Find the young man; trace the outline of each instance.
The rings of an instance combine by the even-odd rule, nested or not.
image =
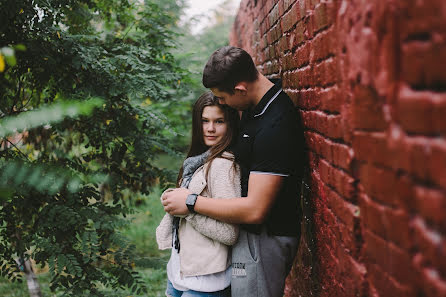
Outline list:
[[[233,246],[232,255],[233,268],[231,286],[233,297],[266,296],[282,296],[286,277],[291,267],[299,243],[301,214],[300,201],[300,188],[304,163],[304,152],[303,131],[298,114],[289,97],[284,93],[279,84],[275,84],[257,71],[250,55],[245,51],[239,48],[227,46],[219,49],[212,54],[204,69],[203,76],[204,87],[210,88],[222,103],[243,111],[238,141],[233,150],[237,161],[242,169],[242,196],[234,199],[215,199],[198,196],[186,189],[177,189],[166,194],[163,198],[163,204],[167,213],[177,215],[195,212],[226,222],[241,224],[241,228],[238,243]]]

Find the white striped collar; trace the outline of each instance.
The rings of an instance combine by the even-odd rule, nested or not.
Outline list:
[[[262,115],[267,109],[269,106],[276,98],[280,93],[282,90],[283,89],[279,89],[277,92],[269,101],[265,106],[262,111],[258,114],[257,114],[252,117],[257,117]]]

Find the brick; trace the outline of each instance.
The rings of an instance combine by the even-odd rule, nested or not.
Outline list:
[[[298,48],[296,50],[293,56],[295,60],[295,64],[294,64],[296,68],[300,68],[304,66],[309,64],[310,56],[310,43],[305,43],[305,44]]]
[[[444,215],[446,212],[446,196],[442,191],[425,187],[418,185],[414,187],[415,196],[414,194],[415,205],[414,209],[427,221],[438,226],[444,230],[446,230],[446,220],[444,219]]]
[[[422,180],[429,181],[446,189],[446,172],[444,169],[444,164],[446,164],[446,141],[442,139],[424,137],[422,136],[416,136],[412,137],[404,136],[398,141],[393,150],[395,153],[393,165],[397,168],[403,169]]]
[[[367,263],[376,263],[382,270],[386,272],[396,280],[403,285],[409,286],[415,282],[416,277],[410,256],[408,253],[392,244],[387,242],[366,229],[363,231],[364,239],[364,249]]]
[[[311,62],[316,62],[321,61],[329,57],[334,56],[337,48],[337,40],[335,37],[335,33],[333,28],[319,34],[313,39],[312,44],[312,50],[313,48]]]
[[[306,16],[307,14],[307,4],[306,0],[298,0],[295,5],[297,5],[296,9],[300,10],[299,11],[299,16],[302,18]],[[310,9],[309,7],[308,9]]]
[[[417,296],[413,287],[409,286],[405,286],[397,282],[377,265],[372,263],[368,263],[367,267],[369,286],[371,286],[375,292],[375,296],[384,297],[394,297],[398,296],[411,297],[415,297]]]
[[[284,53],[288,52],[289,48],[288,46],[288,42],[289,34],[284,34],[279,40],[277,46],[278,51],[282,57],[283,60],[285,59],[283,56]],[[287,70],[292,68],[292,64],[291,67],[287,67]],[[282,63],[286,63],[288,62],[284,61],[282,61]],[[289,56],[291,56],[290,54]]]
[[[321,104],[321,110],[336,113],[340,113],[345,102],[344,103],[345,99],[342,95],[337,85],[336,85],[318,90],[317,96],[320,98]]]
[[[264,21],[260,23],[260,32],[261,36],[264,36],[268,31],[270,27],[269,26],[267,22],[268,21]]]
[[[338,80],[339,77],[338,72],[336,61],[334,58],[330,58],[314,66],[313,76],[313,80],[316,85],[319,86],[327,86],[335,84]]]
[[[410,236],[409,221],[409,214],[405,211],[401,209],[393,209],[379,204],[375,202],[363,193],[360,197],[360,203],[364,226],[372,231],[384,239],[392,242],[396,245],[408,251],[412,248],[412,241]]]
[[[432,297],[446,297],[446,280],[440,278],[438,274],[434,269],[430,268],[424,268],[422,272],[422,278],[423,284],[422,289],[423,295],[421,296]]]
[[[303,111],[302,113],[304,126],[310,129],[317,131],[326,136],[333,139],[341,139],[343,136],[343,126],[340,115],[327,115],[326,113],[319,111]]]
[[[327,245],[332,250],[336,250],[340,248],[344,249],[350,253],[357,254],[357,250],[355,242],[355,238],[354,233],[350,230],[348,226],[346,225],[336,217],[332,210],[328,208],[324,210],[324,215],[325,227],[326,229],[324,233],[320,235],[320,242]]]
[[[318,154],[323,156],[326,160],[333,164],[338,166],[346,170],[350,170],[350,167],[353,160],[354,155],[353,150],[349,147],[343,144],[336,143],[325,138],[319,134],[309,131],[305,132],[307,141],[307,145],[314,151]]]
[[[311,86],[312,70],[309,66],[306,66],[306,67],[298,69],[297,70],[293,72],[293,78],[294,83],[293,85],[297,88],[301,89],[305,88],[309,88]]]
[[[421,217],[417,216],[413,221],[412,224],[414,231],[414,235],[415,243],[417,248],[422,254],[422,258],[423,266],[431,267],[436,269],[444,276],[446,276],[446,239],[444,235],[437,231],[429,228]]]
[[[430,174],[429,169],[429,161],[431,158],[432,150],[431,148],[432,144],[431,140],[425,137],[403,137],[396,149],[398,151],[398,155],[395,160],[398,167],[406,170],[410,173],[422,179],[429,179]]]
[[[444,90],[444,86],[446,85],[446,74],[442,65],[446,65],[446,41],[441,43],[425,42],[411,42],[402,45],[402,56],[401,69],[402,79],[412,86],[417,89],[439,89]]]
[[[271,9],[275,6],[275,2],[277,1],[273,0],[267,0],[266,3],[265,8],[267,13],[271,11]]]
[[[290,39],[289,43],[290,49],[294,48],[302,44],[303,42],[307,40],[307,36],[305,32],[306,32],[305,25],[303,22],[298,22],[295,28],[296,29],[291,30],[290,33]]]
[[[269,22],[272,26],[273,25],[278,21],[280,16],[279,11],[279,5],[275,5],[273,9],[271,11],[268,16]]]
[[[264,69],[266,69],[262,72],[266,75],[276,74],[280,72],[280,65],[277,60],[271,60],[273,61],[268,61],[268,62],[264,64]]]
[[[353,96],[351,108],[352,108],[352,128],[370,131],[382,131],[386,129],[388,125],[384,117],[383,108],[383,97],[381,99],[375,90],[368,86],[359,85],[355,85],[353,92]]]
[[[340,281],[342,282],[343,296],[348,297],[365,296],[365,281],[366,269],[363,264],[358,262],[352,257],[341,249],[339,249],[337,254],[339,261],[339,269]]]
[[[265,54],[267,59],[265,59],[270,61],[276,58],[276,53],[275,46],[273,45],[268,46],[265,50]]]
[[[332,166],[324,160],[320,160],[319,165],[319,172],[322,181],[329,185],[333,188],[344,198],[354,203],[356,191],[355,186],[355,179],[346,173]]]
[[[384,212],[384,206],[378,204],[374,202],[365,194],[360,194],[359,197],[359,202],[362,220],[364,227],[370,230],[374,233],[380,236],[385,239],[387,238],[386,226],[382,223],[382,212]]]
[[[334,251],[340,242],[339,233],[336,233],[335,229],[337,225],[336,218],[331,210],[324,206],[322,213],[321,211],[322,216],[321,219],[325,222],[325,226],[321,226],[317,233],[318,239],[318,243],[326,246],[329,250]]]
[[[298,94],[298,98],[296,98],[296,102],[298,106],[302,109],[307,109],[305,110],[314,109],[320,109],[321,107],[321,99],[316,89],[312,88],[308,88],[310,89],[303,89],[295,92]]]
[[[282,46],[282,41],[285,40],[286,42],[287,38],[285,37],[287,36],[283,37],[279,40],[279,50],[283,53],[285,53],[281,59],[282,67],[283,71],[287,71],[293,69],[294,65],[293,60],[293,56],[291,53],[287,53],[286,54],[284,49]],[[288,49],[288,47],[285,48]]]
[[[284,4],[282,0],[278,0],[278,4],[277,2],[278,8],[278,13],[280,17],[284,17],[283,16],[285,12],[284,8]]]
[[[401,88],[397,100],[396,110],[398,121],[405,131],[412,133],[417,133],[427,135],[434,135],[446,132],[446,122],[444,119],[444,114],[446,114],[446,94],[436,93],[428,91],[415,91],[406,86]]]
[[[298,15],[299,17],[299,12],[297,8],[296,10],[294,5],[293,9],[289,10],[283,17],[281,21],[282,27],[282,31],[285,32],[289,31],[299,20]]]
[[[352,144],[353,148],[355,152],[355,156],[360,160],[367,161],[374,163],[381,164],[388,167],[392,167],[394,163],[395,154],[393,150],[390,150],[387,144],[387,140],[385,134],[381,132],[365,132],[357,131],[353,133]]]
[[[288,71],[290,72],[285,72],[283,75],[283,79],[282,86],[286,88],[300,89],[300,82],[297,78],[297,76],[296,71]]]
[[[335,19],[335,10],[334,3],[332,2],[323,2],[321,3],[316,5],[314,10],[313,27],[313,34],[318,32],[332,25]]]
[[[278,40],[280,38],[282,34],[281,30],[280,25],[276,24],[268,31],[266,35],[267,35],[267,40],[268,44],[272,44]]]
[[[358,256],[359,247],[357,244],[355,233],[356,233],[356,227],[359,222],[359,207],[342,199],[339,195],[327,186],[323,187],[324,192],[327,196],[327,205],[331,210],[337,219],[337,222],[332,228],[338,229],[339,234],[337,236],[340,241],[347,250],[354,255]]]
[[[446,160],[446,140],[444,138],[440,139],[432,140],[430,150],[431,148],[431,153],[430,158],[426,160],[429,164],[429,170],[430,176],[432,181],[446,190],[446,172],[445,168]]]
[[[290,72],[286,72],[282,74],[282,87],[286,89],[287,88],[292,88],[294,84],[293,85],[292,77],[292,73]],[[292,95],[288,92],[290,96]]]
[[[324,189],[327,196],[328,205],[338,219],[345,224],[349,231],[353,233],[355,229],[355,225],[358,221],[359,211],[359,207],[349,202],[342,199],[341,196],[327,186],[325,184]]]
[[[283,0],[283,7],[284,11],[288,10],[289,7],[293,4],[294,4],[295,0]]]
[[[412,213],[416,212],[415,195],[414,182],[408,173],[399,173],[395,186],[398,200],[398,205]]]
[[[444,32],[444,28],[446,24],[444,17],[445,7],[444,1],[440,0],[432,0],[428,2],[421,2],[414,0],[410,0],[401,2],[402,6],[401,9],[403,17],[400,18],[401,38],[403,40],[426,40],[425,33],[434,32]]]
[[[384,168],[375,166],[369,163],[359,165],[358,173],[360,184],[364,189],[365,193],[374,198],[379,202],[391,206],[401,206],[397,198],[397,190],[398,190],[395,186],[397,182],[397,177],[394,171],[389,169]]]
[[[339,261],[332,251],[324,246],[320,246],[322,247],[318,247],[318,252],[327,255],[326,259],[321,260],[319,267],[320,273],[325,277],[320,281],[323,283],[320,285],[327,289],[324,290],[325,296],[343,296],[336,293],[340,290],[338,289],[339,284],[335,281],[339,279],[339,277],[336,273],[337,273],[337,268],[339,265]]]

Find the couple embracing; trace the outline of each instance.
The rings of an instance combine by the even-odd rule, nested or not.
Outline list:
[[[172,248],[171,257],[167,266],[168,281],[166,295],[176,297],[209,296],[218,297],[283,296],[285,281],[298,247],[301,221],[300,188],[304,165],[303,130],[295,107],[278,82],[272,81],[258,72],[250,55],[242,49],[229,46],[218,49],[212,54],[203,70],[203,84],[213,92],[203,93],[193,107],[192,141],[189,152],[178,175],[177,189],[167,190],[161,198],[166,214],[157,229],[157,241],[160,249]],[[241,119],[238,112],[242,112]]]

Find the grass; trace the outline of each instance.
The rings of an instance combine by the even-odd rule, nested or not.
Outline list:
[[[158,250],[155,237],[155,230],[164,215],[164,211],[159,199],[161,192],[160,188],[154,188],[151,194],[140,198],[141,203],[138,207],[134,206],[135,212],[131,217],[133,222],[122,231],[133,244],[135,244],[138,255],[150,259],[150,264],[148,268],[136,267],[135,270],[139,272],[143,279],[149,290],[148,294],[138,295],[134,295],[128,290],[113,290],[106,291],[107,296],[144,296],[153,297],[164,296],[167,278],[166,273],[166,265],[170,255],[170,250],[164,251]],[[5,279],[0,277],[0,296],[5,297],[29,297],[28,291],[25,283],[12,283]],[[38,273],[38,278],[41,288],[43,296],[60,296],[61,294],[52,293],[49,289],[49,285],[50,277],[48,272]]]

